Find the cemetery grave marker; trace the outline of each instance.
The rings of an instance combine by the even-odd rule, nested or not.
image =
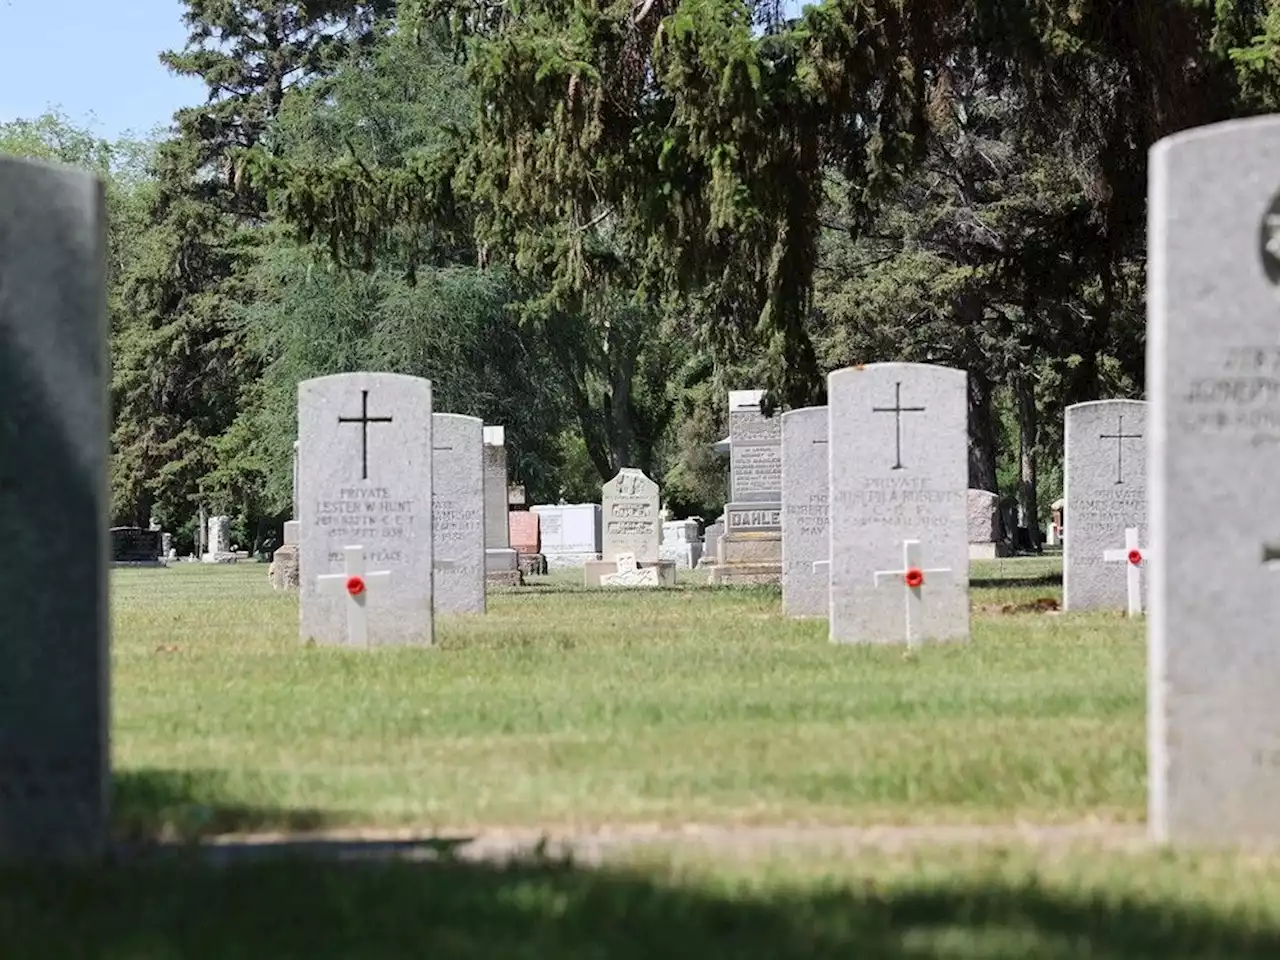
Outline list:
[[[485,504],[483,422],[480,418],[437,412],[432,418],[433,440],[432,480],[434,611],[443,614],[483,614],[486,610],[485,575]]]
[[[389,582],[392,576],[391,571],[366,572],[365,549],[361,546],[355,545],[344,548],[345,565],[344,572],[337,574],[324,574],[317,577],[317,588],[321,593],[345,594],[345,601],[349,645],[357,647],[369,647],[368,619],[365,607],[369,586]]]
[[[886,363],[837,370],[828,379],[829,503],[830,562],[814,564],[829,574],[830,638],[835,643],[920,643],[969,637],[967,492],[968,486],[967,375],[961,371],[926,364]],[[902,595],[888,588],[894,576],[906,589],[907,628],[904,633]],[[913,569],[928,578],[927,595],[905,579]],[[932,576],[915,559],[918,549],[930,558]],[[901,571],[892,567],[905,551],[908,559]]]
[[[658,562],[661,531],[659,519],[659,487],[639,469],[622,468],[616,476],[602,486],[603,543],[602,561],[615,561],[623,555],[632,555],[636,561]]]
[[[782,585],[784,614],[793,617],[822,617],[828,614],[828,573],[825,561],[829,560],[828,487],[829,477],[828,450],[828,408],[814,407],[785,412],[782,416]]]
[[[719,541],[717,563],[711,570],[709,580],[713,583],[780,583],[782,579],[782,416],[765,417],[761,410],[764,390],[740,390],[729,392],[730,501],[725,507],[725,526]]]
[[[1280,540],[1280,516],[1275,509],[1280,452],[1280,117],[1233,121],[1182,133],[1156,143],[1150,155],[1147,387],[1150,399],[1150,546],[1156,561],[1148,573],[1149,825],[1156,840],[1201,844],[1267,844],[1280,840],[1280,648],[1276,635],[1280,609],[1274,562]],[[1077,536],[1079,520],[1068,501],[1066,545]]]
[[[1063,572],[1064,609],[1071,611],[1123,609],[1128,606],[1126,587],[1105,560],[1106,551],[1118,548],[1130,526],[1145,534],[1147,519],[1146,456],[1146,402],[1131,400],[1103,400],[1073,405],[1066,410],[1064,475],[1068,534],[1064,545]]]
[[[100,180],[70,169],[0,157],[0,411],[0,526],[5,538],[0,564],[6,584],[25,584],[27,589],[9,590],[0,609],[0,862],[100,858],[108,843],[110,774],[109,726],[108,491],[109,420],[104,195]]]
[[[939,578],[946,580],[954,571],[950,568],[923,568],[921,562],[921,543],[917,540],[908,540],[903,542],[903,565],[901,569],[875,572],[876,586],[897,584],[902,587],[905,604],[905,637],[908,647],[918,646],[920,626],[923,619],[924,599],[922,592],[927,584]]]
[[[1126,567],[1127,615],[1131,617],[1140,615],[1143,609],[1142,602],[1142,584],[1141,569],[1150,557],[1149,549],[1140,546],[1139,531],[1135,528],[1128,528],[1125,533],[1125,545],[1123,549],[1108,550],[1104,552],[1104,563],[1124,562]]]
[[[375,645],[412,644],[430,645],[433,641],[433,441],[431,381],[396,374],[354,373],[315,378],[299,384],[299,495],[300,632],[303,640],[339,646],[353,641],[346,603],[340,595],[320,592],[321,575],[338,575],[349,556],[346,550],[354,544],[362,546],[366,562],[392,575],[376,602],[366,612],[366,634]]]

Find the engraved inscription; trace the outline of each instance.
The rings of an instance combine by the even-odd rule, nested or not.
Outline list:
[[[782,472],[781,446],[740,446],[735,448],[732,467],[732,471],[735,494],[775,492],[781,490]]]
[[[1176,422],[1182,432],[1238,437],[1256,444],[1280,442],[1280,347],[1240,347],[1224,350],[1214,363],[1215,371],[1207,375],[1193,378],[1185,392],[1177,399]]]
[[[398,548],[413,537],[415,500],[396,498],[386,487],[341,487],[337,499],[321,499],[316,502],[315,523],[322,530],[327,543],[330,562],[341,564],[344,559],[342,548],[353,543],[359,543],[366,547],[366,561],[373,564],[395,563],[403,560],[403,550]]]
[[[781,417],[766,418],[757,411],[745,412],[739,411],[730,413],[730,430],[731,444],[781,444]]]
[[[471,543],[483,528],[483,508],[478,506],[468,506],[436,495],[433,499],[433,514],[434,536],[438,544]]]
[[[1080,539],[1095,542],[1114,538],[1118,532],[1129,526],[1141,526],[1139,519],[1145,515],[1146,505],[1145,490],[1132,484],[1095,490],[1085,495],[1073,496],[1072,509],[1067,521]],[[1073,555],[1072,564],[1083,566],[1104,566],[1105,562],[1103,556],[1084,551]]]
[[[844,513],[851,526],[886,526],[916,529],[945,529],[952,524],[954,514],[950,507],[959,502],[967,505],[967,491],[930,489],[928,478],[899,476],[892,478],[867,478],[858,488],[836,491],[835,503],[856,508]]]

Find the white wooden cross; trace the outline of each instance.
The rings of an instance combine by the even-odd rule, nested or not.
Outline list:
[[[1142,614],[1141,577],[1141,569],[1149,557],[1148,549],[1139,545],[1139,532],[1137,528],[1127,528],[1125,532],[1125,548],[1104,551],[1104,562],[1125,562],[1127,566],[1127,615],[1131,617]]]
[[[919,645],[918,632],[920,615],[923,604],[922,590],[929,575],[938,575],[946,579],[952,572],[952,568],[921,568],[920,563],[921,544],[919,540],[904,540],[903,545],[903,568],[899,570],[877,571],[874,575],[876,587],[880,587],[883,578],[896,579],[903,587],[906,611],[906,638],[908,647],[912,648]]]
[[[323,593],[344,593],[348,596],[346,605],[349,641],[352,646],[368,647],[367,613],[365,609],[368,588],[371,582],[388,582],[392,575],[390,571],[366,572],[363,546],[348,546],[344,548],[345,564],[343,573],[317,576],[317,590]]]

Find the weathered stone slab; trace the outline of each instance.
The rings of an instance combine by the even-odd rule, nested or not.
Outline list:
[[[484,518],[485,498],[483,422],[480,418],[437,412],[433,417],[433,472],[434,608],[437,614],[480,614],[486,611],[485,588],[486,561],[485,544],[486,528]]]
[[[1265,844],[1280,840],[1280,562],[1280,513],[1275,509],[1280,463],[1280,201],[1280,118],[1237,121],[1181,134],[1154,146],[1150,163],[1148,302],[1149,477],[1151,569],[1142,573],[1149,582],[1149,824],[1157,840],[1192,843]],[[1069,502],[1065,525],[1068,546],[1076,531]]]
[[[829,560],[828,494],[829,470],[828,411],[825,406],[790,411],[782,415],[782,586],[784,615],[795,617],[828,616],[828,572],[825,566],[815,568],[814,563]]]
[[[602,486],[603,543],[602,560],[615,560],[619,555],[632,554],[639,561],[659,561],[660,530],[659,503],[660,498],[658,485],[638,469],[623,468],[615,477]]]
[[[102,184],[93,177],[67,169],[0,158],[0,439],[0,572],[8,589],[0,611],[0,861],[92,859],[103,855],[108,841],[109,751],[108,483],[107,476],[109,419],[105,258],[105,215]]]
[[[345,646],[351,641],[353,620],[349,597],[323,590],[318,577],[339,575],[351,561],[348,547],[361,546],[368,577],[388,573],[386,580],[376,579],[362,596],[370,645],[429,644],[433,642],[433,579],[432,491],[433,461],[432,393],[430,380],[385,373],[351,373],[317,378],[299,383],[299,542],[301,631],[302,641]]]
[[[1104,553],[1124,546],[1126,528],[1137,528],[1144,543],[1147,536],[1146,402],[1130,400],[1108,400],[1078,404],[1067,408],[1065,426],[1065,461],[1066,537],[1064,545],[1064,609],[1074,612],[1093,610],[1125,610],[1127,603],[1125,572],[1105,560]]]
[[[584,566],[586,562],[600,560],[602,540],[602,521],[600,504],[579,504],[538,505],[531,509],[540,515],[541,548],[550,569],[558,569]]]
[[[833,371],[828,380],[830,484],[830,637],[840,643],[909,643],[967,639],[969,633],[967,509],[968,468],[967,377],[963,371],[925,364],[884,363]]]
[[[778,504],[781,499],[782,477],[781,441],[781,420],[780,416],[766,417],[761,413],[760,405],[764,392],[760,390],[730,391],[729,401],[731,500],[736,503],[760,502]]]

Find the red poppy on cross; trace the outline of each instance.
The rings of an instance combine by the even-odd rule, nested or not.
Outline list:
[[[363,546],[346,546],[344,550],[344,572],[336,574],[325,574],[317,577],[317,591],[324,593],[344,593],[347,598],[346,607],[349,643],[353,646],[368,647],[368,633],[366,605],[368,588],[371,582],[388,582],[392,576],[390,571],[366,572]]]
[[[874,575],[876,586],[880,586],[882,578],[895,579],[905,585],[906,625],[906,638],[908,647],[916,646],[919,629],[918,620],[922,613],[923,596],[921,588],[925,585],[926,574],[937,574],[945,577],[952,573],[951,568],[933,568],[925,569],[920,566],[920,556],[921,546],[919,540],[904,540],[903,545],[903,569],[888,571],[876,571]]]

